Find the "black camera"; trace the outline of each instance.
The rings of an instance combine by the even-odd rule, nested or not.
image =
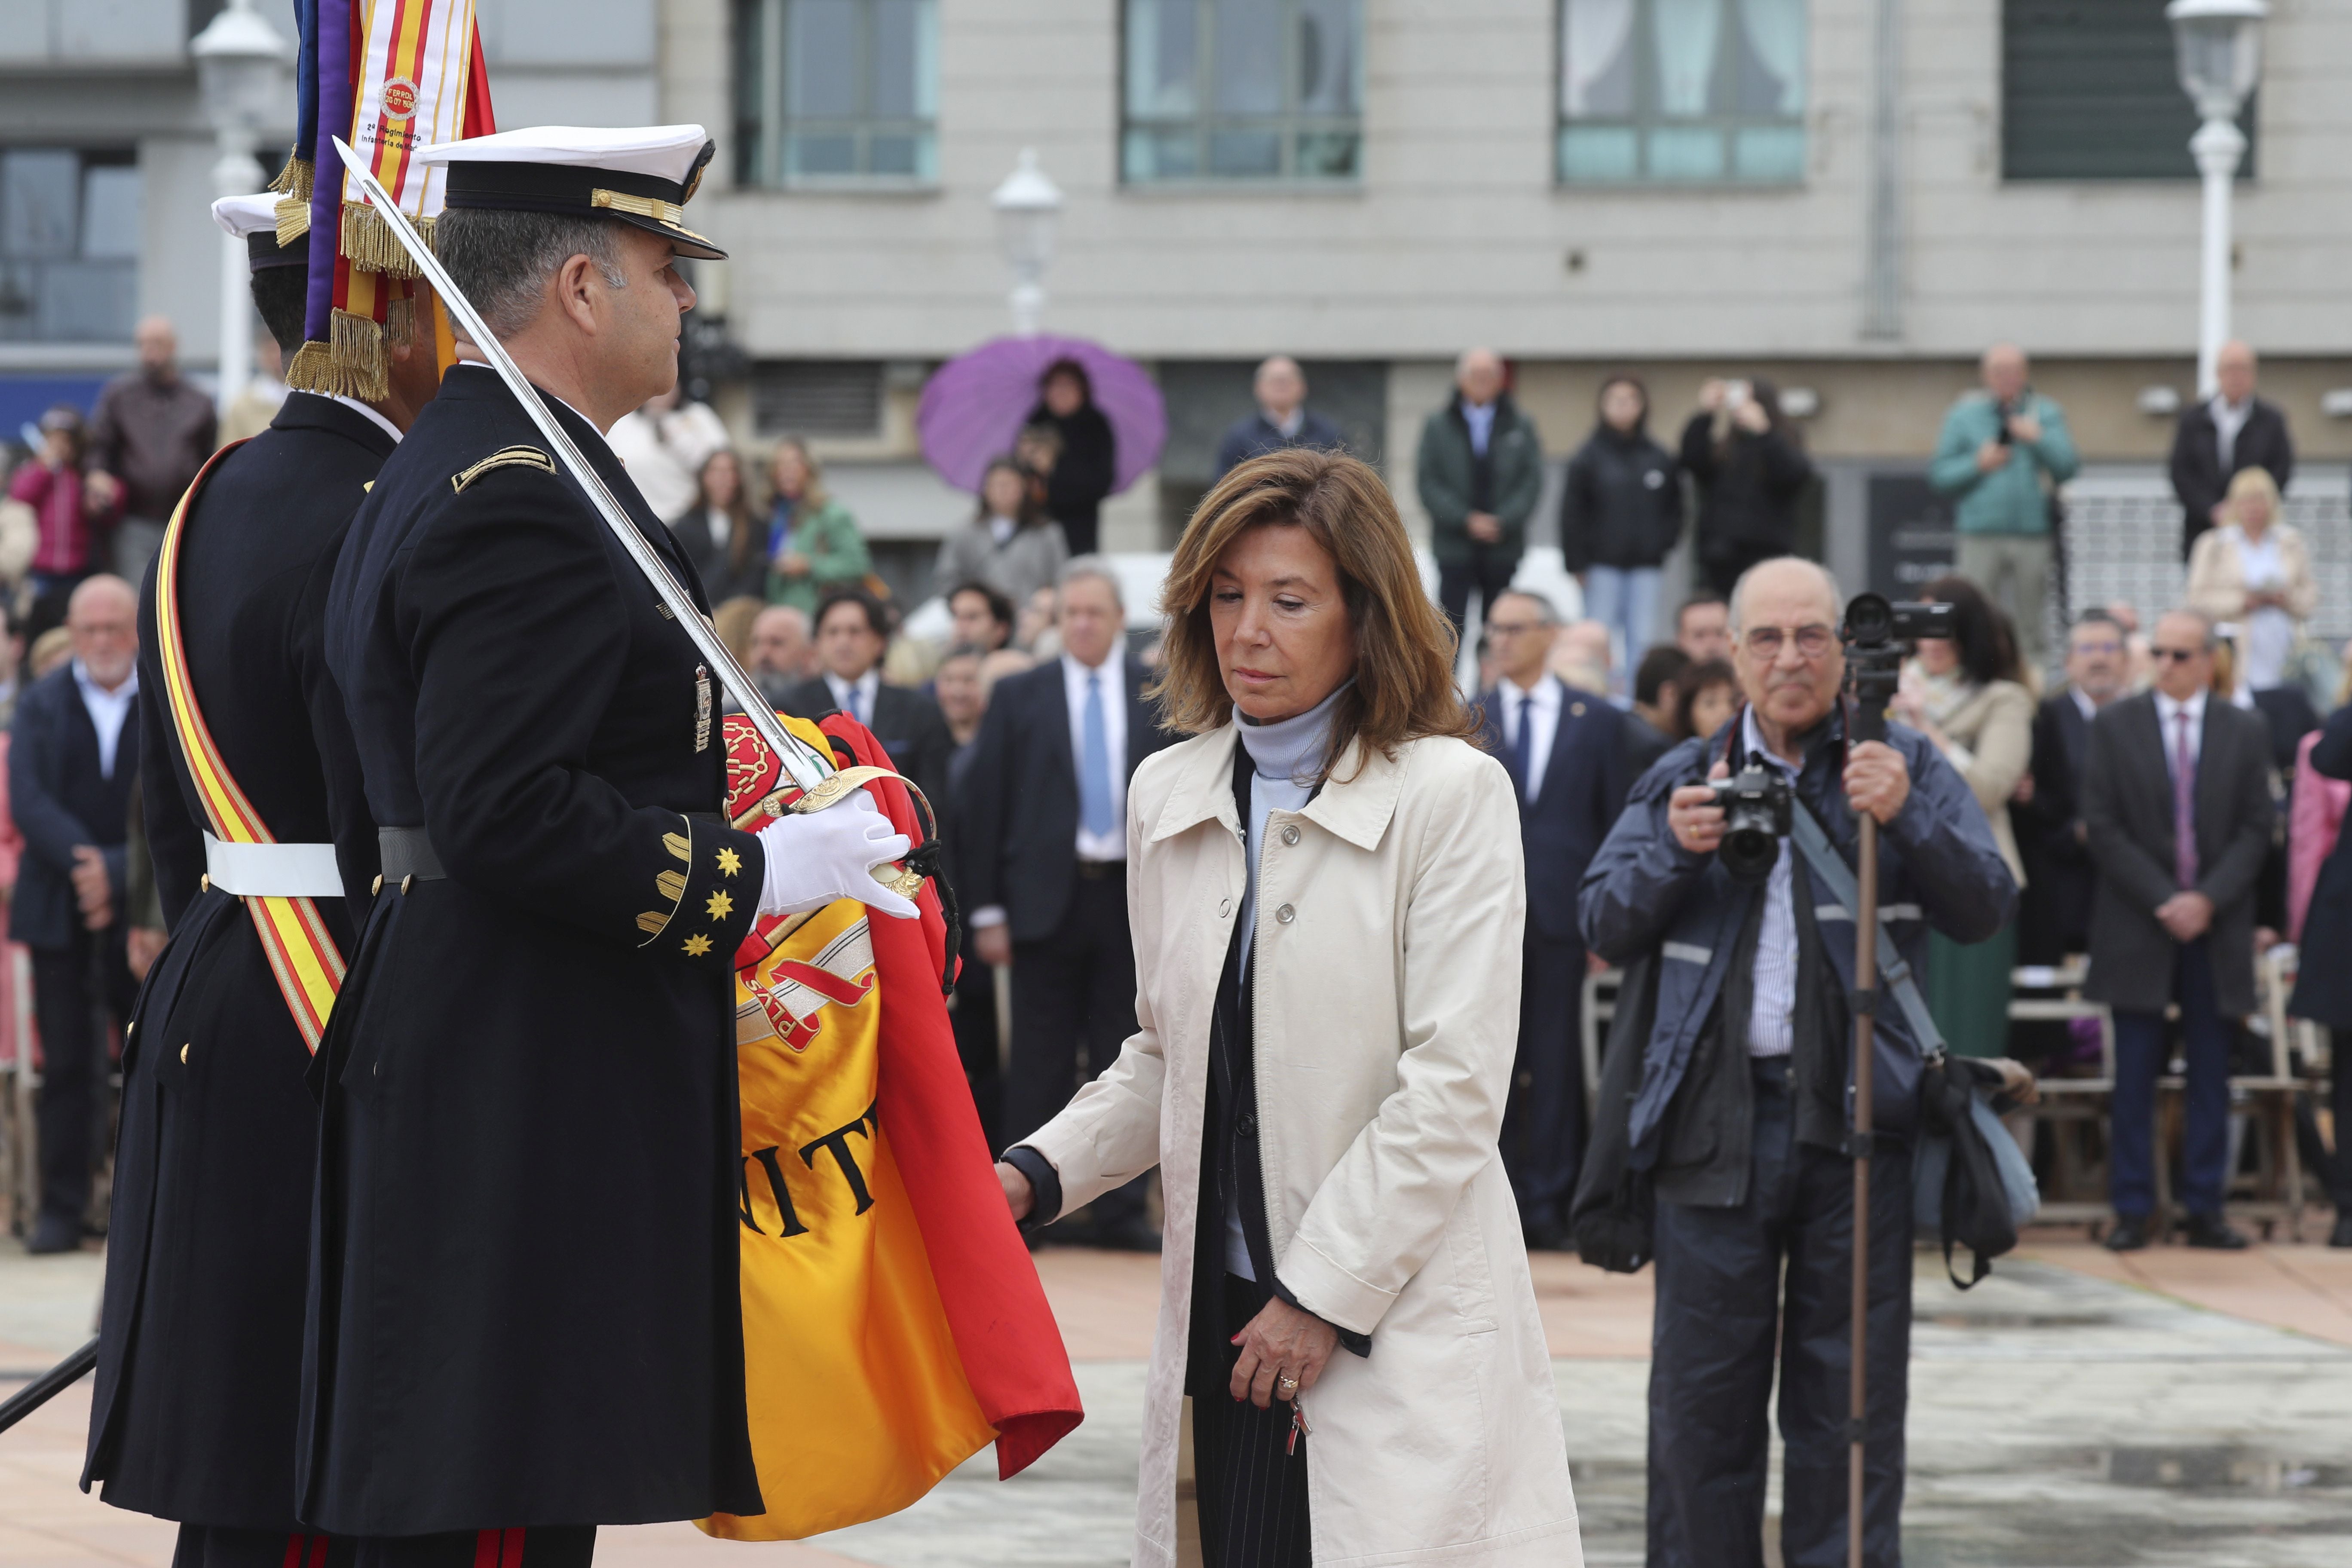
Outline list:
[[[1886,710],[1899,684],[1900,667],[1908,645],[1923,639],[1947,639],[1954,637],[1955,607],[1948,603],[1893,602],[1867,591],[1848,601],[1843,632],[1846,658],[1846,690],[1854,701],[1850,742],[1885,740]]]
[[[1725,813],[1725,832],[1717,851],[1719,861],[1734,879],[1747,883],[1768,879],[1779,859],[1780,841],[1790,834],[1792,826],[1793,795],[1789,780],[1779,771],[1751,758],[1737,775],[1710,784]]]

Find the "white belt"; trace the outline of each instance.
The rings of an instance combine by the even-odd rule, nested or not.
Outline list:
[[[209,883],[214,888],[237,896],[341,898],[346,895],[332,843],[238,844],[221,841],[207,830],[204,835]]]

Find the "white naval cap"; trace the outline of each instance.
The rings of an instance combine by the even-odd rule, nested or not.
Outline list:
[[[266,192],[250,195],[218,198],[212,205],[213,220],[226,235],[247,240],[250,266],[256,270],[277,266],[306,265],[309,259],[307,229],[291,246],[282,247],[278,243],[278,195]]]
[[[680,256],[721,259],[727,253],[683,224],[684,213],[716,148],[701,125],[684,124],[639,128],[533,127],[426,146],[414,155],[422,164],[446,166],[446,206],[611,216],[671,240]]]

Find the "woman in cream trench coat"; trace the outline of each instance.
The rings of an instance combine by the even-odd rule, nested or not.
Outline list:
[[[1227,697],[1186,691],[1186,620],[1197,615],[1192,668],[1209,640],[1209,591],[1242,598],[1223,568],[1255,533],[1332,539],[1354,626],[1350,668],[1358,736],[1374,731],[1404,657],[1375,657],[1374,643],[1430,621],[1426,668],[1453,733],[1424,731],[1389,749],[1349,741],[1304,810],[1273,810],[1262,821],[1252,949],[1255,1135],[1274,1272],[1297,1308],[1370,1345],[1303,1369],[1307,1500],[1314,1563],[1580,1564],[1581,1560],[1559,1407],[1512,1194],[1496,1148],[1517,1026],[1524,884],[1515,799],[1503,767],[1463,741],[1441,633],[1413,576],[1406,537],[1377,478],[1345,456],[1291,450],[1243,464],[1202,503],[1170,582],[1170,721],[1196,733],[1143,764],[1129,791],[1129,900],[1139,976],[1138,1030],[1117,1062],[1025,1145],[1053,1166],[1064,1214],[1159,1165],[1166,1200],[1161,1302],[1147,1390],[1135,1563],[1175,1563],[1176,1488],[1197,1247],[1227,1247],[1224,1234],[1196,1235],[1213,1016],[1234,931],[1251,893]],[[1008,1175],[1017,1210],[1031,1186]]]

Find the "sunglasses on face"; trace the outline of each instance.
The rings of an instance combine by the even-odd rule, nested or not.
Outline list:
[[[2153,647],[2150,651],[2155,659],[2179,663],[2189,662],[2201,656],[2204,650],[2159,647]]]

